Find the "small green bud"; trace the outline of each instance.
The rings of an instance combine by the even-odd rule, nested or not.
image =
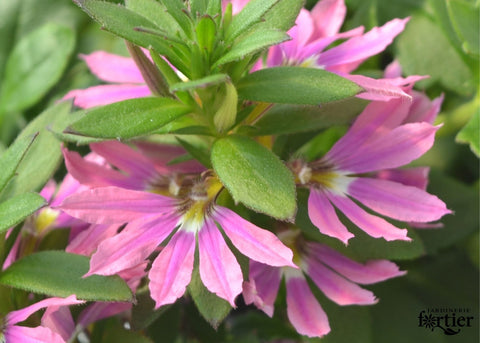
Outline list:
[[[214,122],[215,126],[220,133],[224,132],[234,125],[236,119],[237,111],[238,96],[235,87],[232,83],[228,82],[225,85],[226,89],[226,93],[224,99],[214,116]]]

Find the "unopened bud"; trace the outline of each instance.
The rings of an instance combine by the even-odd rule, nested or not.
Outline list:
[[[224,132],[234,125],[236,119],[237,111],[237,107],[238,97],[237,92],[233,84],[227,81],[226,86],[226,93],[223,101],[214,116],[214,122],[215,126],[219,132]]]

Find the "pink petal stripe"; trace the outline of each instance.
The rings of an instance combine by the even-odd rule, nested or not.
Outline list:
[[[66,298],[51,298],[45,299],[29,306],[19,310],[13,311],[7,314],[6,318],[6,322],[7,326],[14,325],[27,319],[31,315],[41,309],[45,308],[49,306],[67,306],[71,305],[85,303],[81,300],[77,300],[75,295],[72,295]]]
[[[296,268],[292,261],[293,255],[292,251],[288,248],[271,232],[260,228],[244,219],[234,212],[227,208],[217,206],[214,210],[213,219],[218,222],[235,247],[243,254],[256,261],[273,266],[291,266]]]
[[[311,187],[308,203],[308,212],[310,219],[315,226],[324,234],[341,240],[344,244],[348,244],[348,240],[355,236],[348,231],[346,227],[342,224],[337,215],[334,208],[326,196],[321,191]]]
[[[345,42],[321,54],[317,61],[319,65],[328,67],[350,63],[365,59],[381,52],[389,45],[398,34],[402,32],[409,18],[404,19],[395,19],[387,23],[381,27],[376,27],[366,33],[362,36],[351,38]]]
[[[241,293],[242,289],[243,276],[239,265],[235,257],[226,244],[221,234],[215,224],[212,220],[207,220],[204,225],[200,230],[198,234],[198,239],[200,263],[200,275],[203,283],[209,291],[226,300],[235,308],[235,299],[237,295]]]
[[[71,315],[70,310],[67,306],[48,306],[41,320],[41,325],[50,329],[54,332],[58,333],[65,341],[68,341],[71,336],[74,332],[75,328],[75,324]]]
[[[405,102],[411,100],[411,96],[404,92],[402,88],[391,83],[386,79],[375,79],[371,78],[361,75],[351,75],[347,74],[345,75],[341,75],[345,78],[356,83],[363,88],[365,92],[358,94],[357,97],[368,100],[383,101],[388,101],[395,98],[403,98]]]
[[[403,125],[382,134],[378,134],[367,143],[355,150],[355,154],[341,161],[336,160],[337,167],[342,170],[354,173],[362,173],[386,169],[396,168],[405,165],[418,158],[431,148],[434,142],[435,134],[440,126],[433,126],[427,123],[414,123]]]
[[[47,328],[41,326],[35,327],[14,326],[12,327],[7,327],[4,333],[5,335],[5,342],[8,343],[12,342],[13,343],[17,342],[22,343],[65,343],[65,340],[58,334],[54,332]]]
[[[154,216],[150,218],[142,218],[136,221],[130,223],[117,235],[103,241],[98,247],[97,251],[92,256],[90,263],[90,268],[88,272],[84,277],[95,274],[104,275],[112,275],[124,270],[132,268],[145,261],[161,242],[166,239],[175,227],[178,221],[178,217],[172,216]]]
[[[175,202],[173,199],[160,195],[146,192],[129,190],[116,187],[104,187],[87,190],[73,195],[65,199],[64,202],[57,208],[70,215],[90,223],[105,224],[119,224],[139,219],[148,215],[159,215],[163,213],[168,213],[174,211]]]
[[[111,104],[112,103],[135,98],[147,97],[151,95],[151,93],[147,85],[122,84],[120,85],[103,85],[95,86],[82,90],[73,90],[67,93],[62,99],[74,99],[74,105],[81,108],[89,108]]]
[[[274,305],[280,285],[281,277],[281,269],[277,267],[272,267],[268,265],[251,260],[250,259],[249,272],[249,282],[244,282],[243,294],[246,304],[250,304],[254,303],[256,307],[263,311],[270,317],[272,317],[274,312]]]
[[[323,244],[315,243],[308,243],[309,256],[326,265],[341,275],[356,283],[363,284],[372,284],[407,274],[405,271],[400,271],[397,265],[387,260],[370,260],[363,264],[357,262],[350,259],[331,248]]]
[[[346,7],[343,0],[322,0],[315,5],[311,11],[311,15],[315,24],[316,28],[315,36],[319,37],[324,37],[331,36],[338,33],[342,25],[346,15]]]
[[[394,219],[405,221],[426,222],[434,221],[451,212],[446,207],[445,203],[435,196],[428,193],[423,190],[416,187],[403,185],[399,183],[386,180],[366,178],[354,178],[348,187],[348,194],[376,212]]]
[[[401,169],[383,170],[378,172],[374,174],[375,178],[380,179],[387,180],[400,183],[405,185],[410,186],[416,187],[425,191],[428,184],[429,167],[415,167],[413,168]]]
[[[407,229],[399,229],[380,217],[375,216],[368,213],[353,202],[352,200],[345,196],[335,195],[331,193],[327,193],[329,200],[355,224],[369,235],[376,238],[383,237],[386,241],[399,240],[411,241],[411,240],[407,235]]]
[[[90,144],[91,150],[103,157],[110,163],[119,169],[128,173],[136,178],[145,182],[147,180],[155,175],[155,166],[153,162],[138,151],[127,145],[116,141],[107,141],[103,142]]]
[[[70,241],[66,248],[65,247],[66,252],[89,256],[97,250],[99,244],[103,241],[115,235],[119,228],[118,224],[111,225],[99,224],[93,224],[78,234]]]
[[[307,261],[308,268],[307,273],[312,279],[321,291],[331,300],[340,305],[368,305],[376,303],[377,301],[373,293],[360,287],[356,284],[348,280],[326,267],[315,259],[309,257]]]
[[[84,59],[91,72],[100,79],[104,81],[118,83],[145,83],[140,71],[132,58],[111,54],[104,51],[97,51],[87,55],[80,55],[81,58]]]
[[[97,187],[116,186],[126,188],[138,188],[135,187],[137,183],[128,179],[127,175],[121,173],[103,165],[88,161],[80,156],[77,152],[70,151],[64,148],[62,149],[66,166],[69,173],[80,183],[92,187]]]
[[[149,273],[150,282],[149,287],[152,297],[156,303],[155,309],[164,305],[173,303],[184,294],[187,286],[190,282],[194,263],[195,241],[195,233],[179,230],[155,260]]]
[[[298,333],[312,337],[321,337],[330,332],[330,328],[327,316],[315,297],[310,290],[306,281],[303,277],[293,277],[286,280],[287,298],[287,313],[289,320],[296,329]]]

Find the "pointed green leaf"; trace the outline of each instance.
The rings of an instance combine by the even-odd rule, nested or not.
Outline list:
[[[180,82],[173,84],[170,88],[170,92],[175,93],[175,92],[184,91],[194,90],[198,88],[204,88],[209,87],[215,85],[222,84],[229,80],[229,76],[225,74],[213,74],[200,79],[184,82]]]
[[[191,281],[188,286],[188,290],[194,301],[197,308],[206,321],[209,322],[212,327],[216,329],[229,313],[232,308],[228,302],[212,293],[204,286],[201,280],[198,266],[196,266],[193,271]]]
[[[242,59],[246,56],[257,52],[270,46],[286,41],[291,38],[286,33],[276,30],[267,29],[263,30],[255,31],[236,43],[227,53],[214,63],[213,67],[214,67],[231,62]]]
[[[173,17],[182,29],[187,36],[187,37],[191,37],[193,29],[191,20],[187,14],[187,10],[183,1],[181,0],[160,0],[166,8],[168,13]]]
[[[208,16],[204,16],[206,17],[201,18],[196,27],[197,42],[198,42],[200,48],[205,50],[210,53],[212,51],[216,36],[216,24],[214,20]]]
[[[260,70],[253,73],[249,74],[239,81],[237,88],[239,97],[247,100],[277,103],[317,105],[328,102],[336,101],[356,95],[362,90],[358,85],[333,73],[321,69],[297,67],[275,67]]]
[[[87,273],[89,269],[89,261],[88,257],[68,253],[61,251],[43,251],[25,257],[15,262],[7,269],[0,273],[0,283],[9,286],[36,293],[45,294],[50,296],[65,297],[75,294],[78,299],[96,301],[132,301],[132,294],[130,289],[127,285],[124,280],[117,276],[108,276],[94,275],[84,278],[83,275]]]
[[[45,199],[39,195],[35,193],[24,193],[11,198],[5,201],[0,203],[0,233],[14,226],[20,222],[40,208],[46,205]]]
[[[208,4],[211,1],[207,0],[190,0],[190,4],[191,12],[195,17],[197,14],[200,15],[200,16],[205,14],[207,10]]]
[[[173,99],[167,98],[152,97],[150,98],[141,98],[131,99],[115,103],[88,111],[86,115],[66,129],[67,133],[72,133],[87,136],[108,139],[126,139],[149,134],[170,122],[190,112],[190,108]]]
[[[241,12],[234,16],[231,24],[228,28],[226,35],[226,41],[231,42],[236,38],[261,20],[263,15],[275,4],[280,0],[250,0],[246,5]]]
[[[284,31],[288,31],[292,27],[293,27],[301,9],[305,6],[305,0],[279,0],[264,16],[265,21],[258,24],[258,25],[265,29],[269,28],[274,29],[279,29]]]
[[[16,172],[16,176],[6,187],[1,197],[4,199],[10,196],[31,191],[38,191],[51,177],[62,160],[61,143],[50,130],[58,121],[63,121],[70,111],[71,107],[71,102],[61,102],[43,112],[34,119],[20,134],[16,140],[24,139],[38,133],[37,137],[28,150],[19,165]]]
[[[462,47],[466,53],[468,53],[478,57],[480,53],[480,42],[479,38],[480,26],[479,22],[480,14],[480,7],[479,3],[475,4],[462,0],[447,0],[448,13],[454,28],[458,36],[463,43]]]
[[[456,139],[457,142],[466,143],[470,144],[471,150],[480,158],[480,112],[476,111],[470,120],[461,131],[457,134]]]
[[[75,45],[75,36],[73,32],[70,28],[50,23],[32,32],[19,41],[12,51],[7,61],[4,79],[0,96],[0,112],[11,112],[24,110],[39,101],[47,92],[60,78],[68,62]]]
[[[213,17],[218,14],[222,13],[222,1],[220,0],[208,0],[207,11],[206,13],[211,16]]]
[[[177,22],[172,17],[166,10],[165,6],[157,0],[125,0],[126,8],[144,17],[157,26],[158,28],[163,30],[174,37],[181,29]]]
[[[34,135],[32,136],[26,136],[19,139],[6,150],[0,157],[0,166],[3,166],[0,170],[0,192],[1,192],[10,179],[13,177],[16,170],[19,164],[23,158],[26,152],[31,145],[33,141],[38,135]]]
[[[293,176],[280,159],[269,150],[250,138],[239,136],[228,136],[218,140],[213,146],[211,154],[212,164],[221,181],[231,194],[234,200],[242,203],[252,209],[282,220],[290,220],[294,217],[296,210],[296,196]]]

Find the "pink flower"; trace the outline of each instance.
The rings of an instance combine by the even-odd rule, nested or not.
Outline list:
[[[27,319],[33,313],[43,308],[50,308],[50,311],[56,311],[62,306],[66,306],[84,303],[84,301],[78,301],[74,295],[73,295],[66,298],[52,298],[46,299],[20,310],[14,311],[7,314],[5,323],[3,325],[3,334],[6,342],[31,342],[60,343],[65,343],[69,338],[67,331],[72,329],[68,316],[66,317],[67,321],[63,323],[59,327],[59,332],[53,330],[46,326],[50,323],[42,323],[42,326],[34,327],[30,327],[18,326],[17,324]]]
[[[145,82],[140,71],[133,60],[133,59],[108,53],[103,51],[98,51],[88,55],[81,55],[87,64],[92,73],[100,79],[113,84],[95,86],[82,90],[73,90],[67,93],[63,99],[74,99],[74,104],[79,107],[84,108],[105,105],[124,100],[134,98],[150,96],[151,92]]]
[[[207,177],[204,181],[193,185],[188,194],[180,199],[176,199],[143,191],[128,190],[116,187],[102,187],[75,194],[65,200],[59,208],[72,216],[91,223],[112,225],[126,223],[126,227],[117,235],[102,242],[91,260],[90,270],[86,275],[96,274],[111,275],[131,267],[143,261],[173,232],[173,236],[155,259],[149,272],[151,297],[156,301],[156,307],[175,302],[177,298],[181,297],[190,281],[193,267],[196,242],[198,238],[200,276],[207,289],[230,302],[235,307],[234,299],[241,292],[243,277],[235,257],[226,244],[216,224],[218,224],[237,249],[243,254],[256,261],[275,266],[287,266],[296,267],[291,263],[292,252],[280,242],[274,234],[250,223],[229,209],[215,204],[215,199],[222,186],[214,177]]]
[[[312,337],[320,337],[326,335],[330,330],[328,319],[326,314],[311,291],[304,274],[308,275],[319,289],[331,300],[342,306],[349,305],[368,305],[375,304],[377,300],[372,292],[362,288],[357,284],[371,284],[406,274],[393,263],[385,260],[372,260],[362,264],[355,262],[323,244],[309,242],[301,246],[303,253],[294,257],[299,259],[300,270],[287,267],[276,268],[252,261],[250,262],[249,281],[244,283],[243,295],[247,304],[253,304],[271,317],[274,310],[274,304],[282,276],[285,276],[287,295],[287,312],[289,320],[300,334]]]
[[[418,172],[408,175],[403,173],[403,183],[399,174],[406,172],[390,172],[392,179],[385,178],[385,171],[403,166],[423,155],[433,145],[435,132],[440,128],[430,124],[440,109],[441,98],[426,102],[425,96],[412,92],[414,100],[410,103],[395,99],[385,102],[372,102],[362,112],[349,130],[322,159],[308,163],[296,160],[291,165],[299,184],[310,189],[308,208],[310,219],[322,233],[339,239],[345,243],[353,236],[340,221],[335,212],[335,207],[346,215],[346,217],[372,237],[382,237],[388,240],[411,240],[407,236],[407,230],[399,229],[380,217],[370,214],[355,203],[352,198],[381,215],[402,221],[425,223],[438,220],[444,215],[451,213],[441,200],[425,191],[426,180],[419,176]],[[378,177],[378,172],[382,172],[384,177]]]

